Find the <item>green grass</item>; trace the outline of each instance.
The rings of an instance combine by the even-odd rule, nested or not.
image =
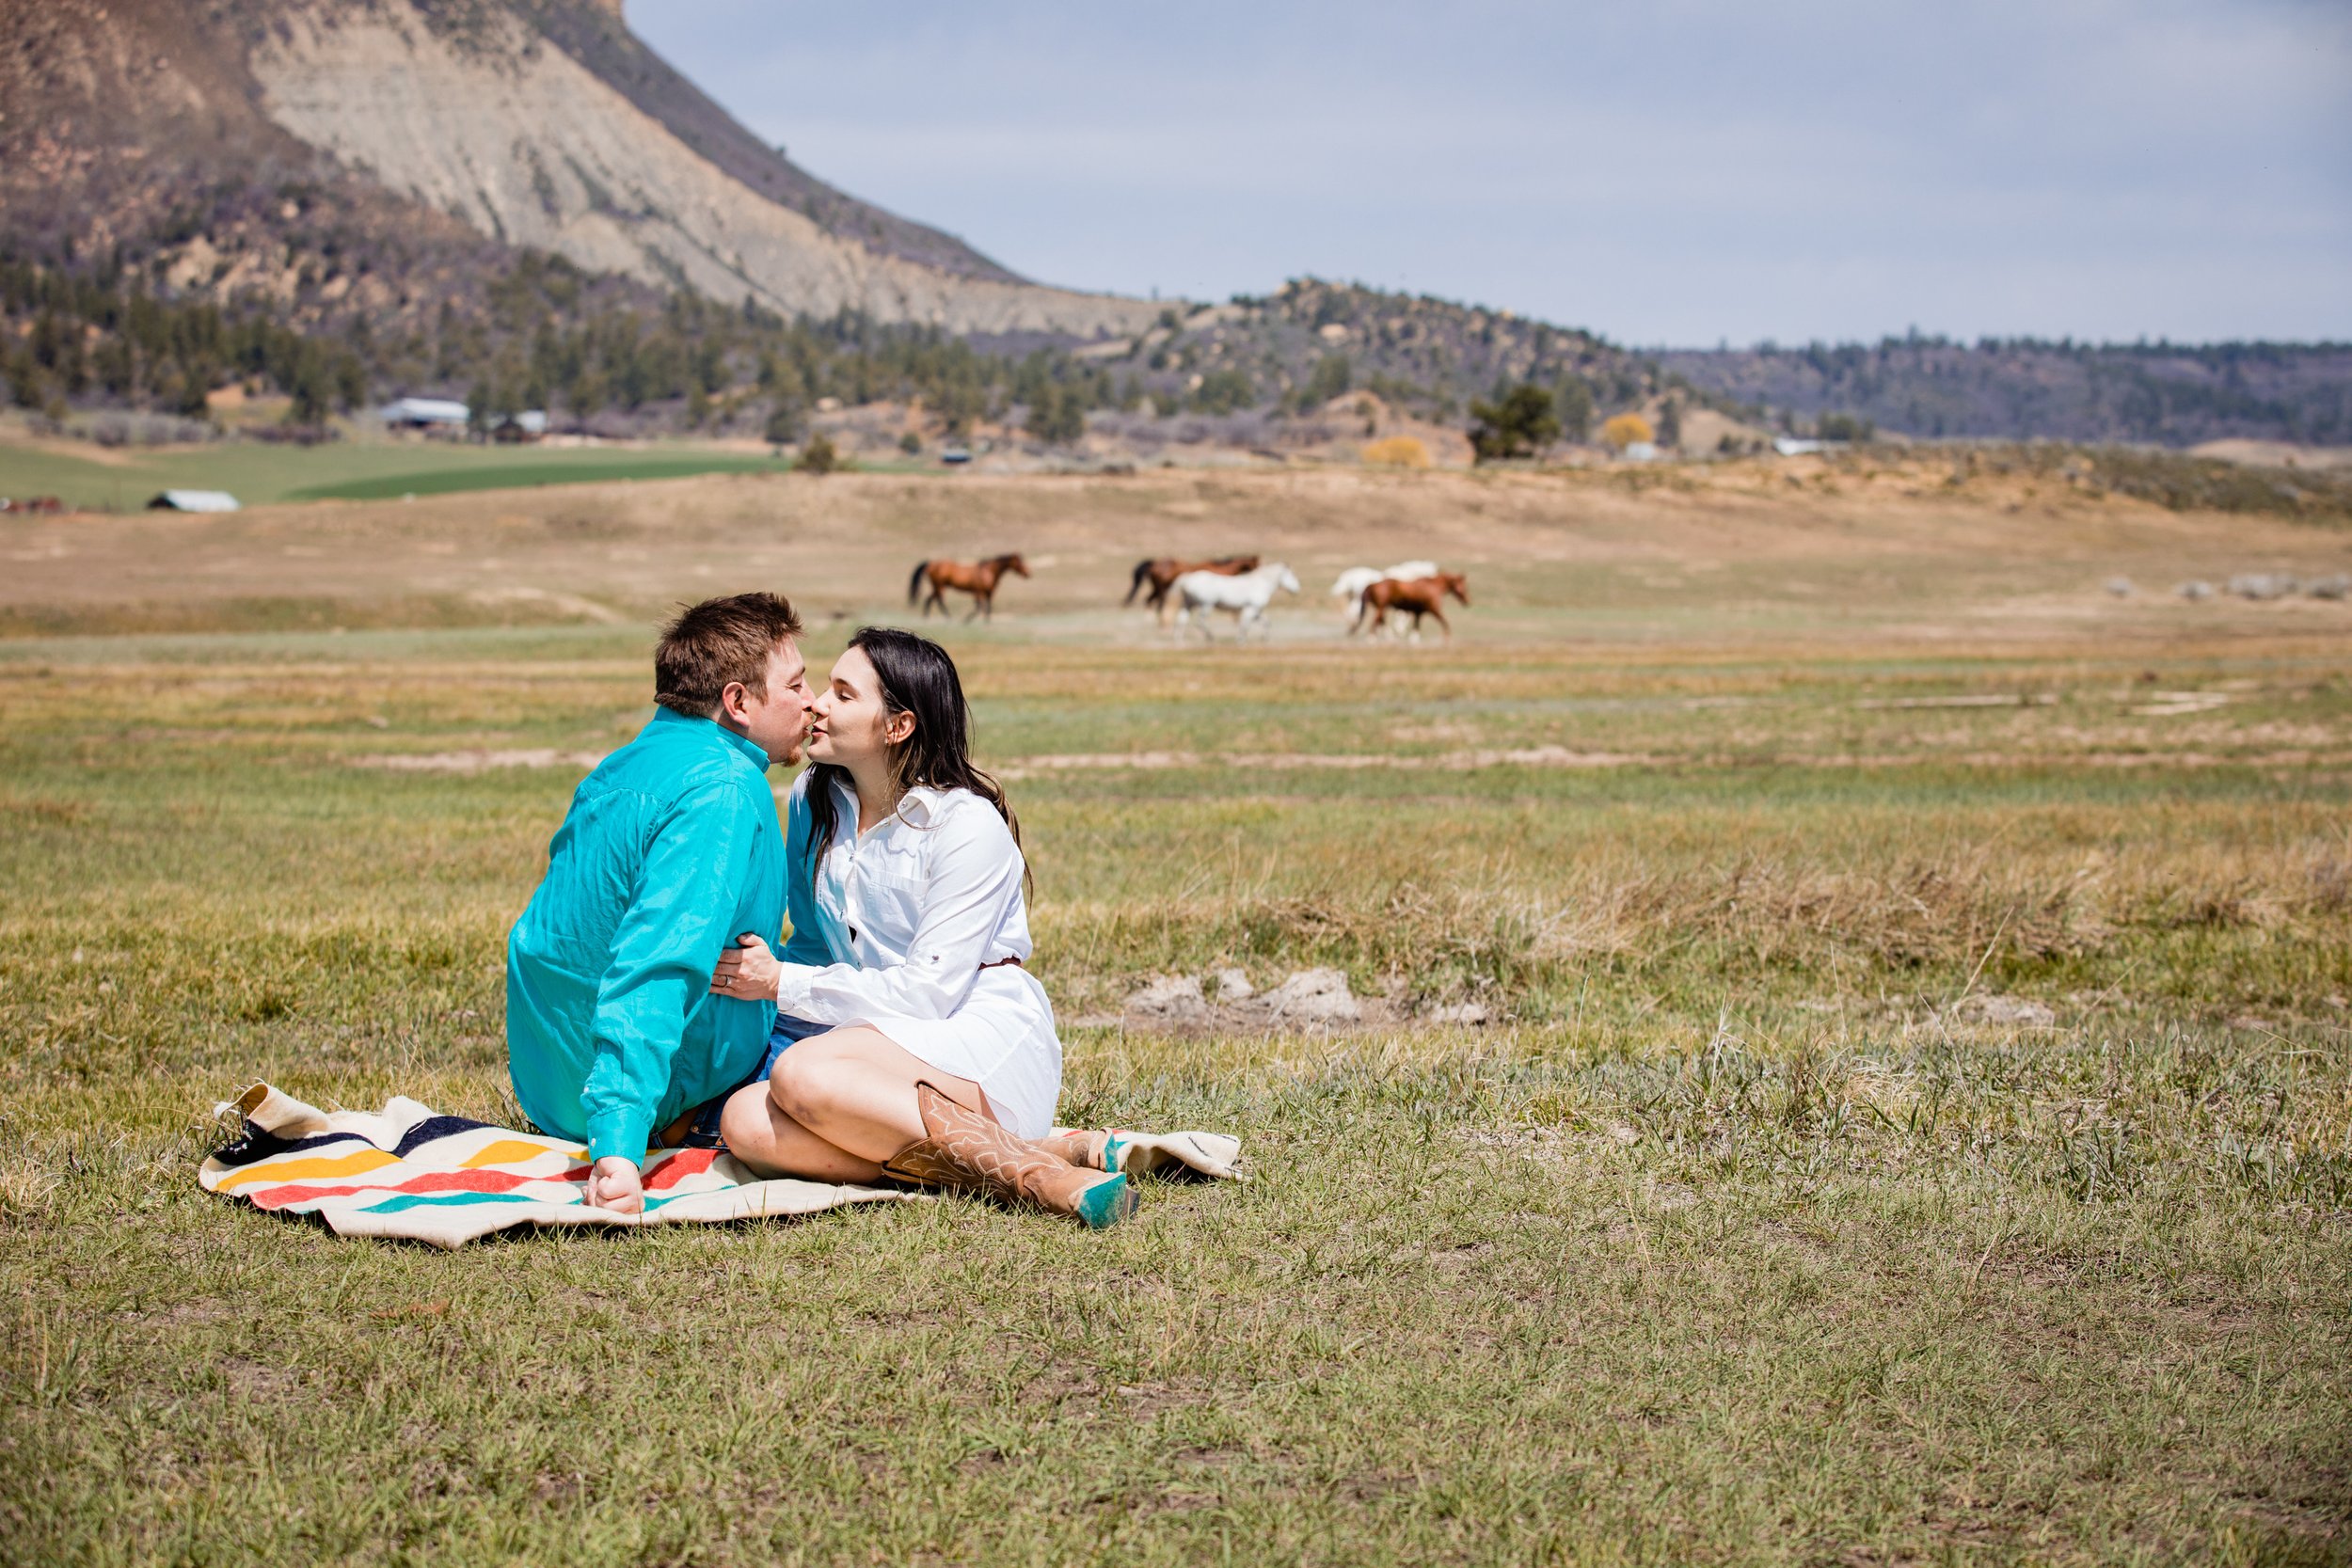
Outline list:
[[[286,494],[289,500],[395,499],[406,493],[420,496],[553,484],[680,478],[707,473],[783,472],[791,467],[788,461],[712,453],[664,457],[639,451],[612,452],[566,451],[547,453],[533,460],[406,472],[305,486]]]
[[[988,761],[1011,770],[1038,878],[1039,969],[1065,1019],[1070,1117],[1239,1132],[1256,1171],[1247,1186],[1149,1187],[1140,1222],[1103,1235],[960,1201],[843,1212],[801,1225],[533,1238],[452,1254],[333,1238],[199,1193],[214,1103],[258,1076],[314,1101],[370,1106],[397,1091],[460,1113],[512,1118],[500,1033],[501,948],[577,773],[393,774],[357,764],[383,752],[614,746],[643,721],[642,633],[585,627],[32,640],[0,651],[0,1560],[10,1562],[2342,1562],[2352,1515],[2352,1072],[2344,1033],[2352,984],[2352,682],[2312,646],[2129,659],[1836,650],[1785,657],[1481,644],[1373,664],[1354,649],[1201,657],[956,633]],[[1392,1011],[1356,1033],[1169,1037],[1098,1022],[1145,975],[1240,964],[1262,985],[1324,962]],[[1638,758],[1596,768],[1449,762],[1479,749],[1551,746]],[[2233,682],[2226,708],[2149,719],[2137,691]],[[2028,689],[2056,700],[2009,708],[1895,709],[1887,699]],[[1990,1023],[1971,1004],[1991,993],[2049,1006],[2051,1027]],[[1461,999],[1491,1006],[1497,1027],[1432,1027],[1417,1012]],[[1171,768],[1062,767],[1052,757],[1189,752]]]
[[[787,461],[681,444],[647,449],[562,449],[346,440],[308,447],[227,439],[215,444],[154,450],[128,447],[86,457],[18,445],[0,445],[0,495],[55,494],[72,506],[111,512],[136,511],[165,488],[224,489],[249,507],[293,500],[388,499],[551,484],[671,479],[704,473],[771,472],[789,468]]]

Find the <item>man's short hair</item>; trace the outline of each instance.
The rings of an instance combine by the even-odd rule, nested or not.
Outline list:
[[[679,713],[699,717],[711,715],[727,685],[739,683],[755,695],[766,696],[765,677],[770,656],[780,641],[802,635],[803,624],[787,599],[771,593],[755,592],[707,600],[684,610],[665,626],[656,652],[656,703]]]

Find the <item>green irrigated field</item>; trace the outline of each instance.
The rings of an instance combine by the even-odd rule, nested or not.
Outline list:
[[[248,506],[296,500],[384,499],[596,482],[669,480],[701,473],[785,472],[789,462],[737,451],[675,443],[662,448],[577,449],[477,446],[434,441],[341,441],[308,447],[240,440],[162,449],[42,446],[19,441],[0,443],[0,496],[56,495],[69,506],[102,512],[137,511],[164,488],[226,489]]]
[[[258,1076],[314,1101],[371,1106],[398,1092],[458,1113],[506,1118],[499,949],[583,765],[644,721],[644,625],[385,628],[348,586],[270,578],[267,592],[325,594],[352,629],[0,640],[0,1284],[10,1323],[0,1366],[0,1559],[10,1561],[2297,1562],[2342,1561],[2352,1540],[2352,641],[2340,606],[2175,610],[2058,589],[2111,550],[2146,576],[2200,551],[2337,549],[2223,521],[2042,519],[2051,552],[1967,566],[1938,555],[1954,530],[1822,519],[1852,556],[1792,560],[1795,521],[1750,515],[1711,567],[1687,546],[1701,502],[1615,547],[1590,516],[1437,540],[1490,552],[1454,646],[1352,646],[1319,609],[1289,609],[1272,647],[1181,647],[1089,601],[1137,535],[1113,515],[1086,556],[1068,513],[1107,514],[1101,492],[949,488],[950,525],[880,480],[822,495],[887,537],[788,563],[819,620],[818,663],[950,527],[1033,525],[1059,552],[993,630],[947,632],[977,699],[984,759],[1009,776],[1037,874],[1038,969],[1064,1015],[1069,1118],[1238,1132],[1255,1172],[1247,1186],[1150,1188],[1139,1224],[1099,1236],[958,1200],[837,1213],[797,1226],[538,1238],[449,1255],[334,1238],[205,1197],[192,1180],[221,1100]],[[1158,1034],[1120,1016],[1146,978],[1241,967],[1260,987],[1319,964],[1343,969],[1372,1021],[1332,1032]],[[583,544],[548,515],[495,532],[507,570],[548,592],[596,595],[606,548],[654,548],[644,596],[688,592],[716,539],[626,512]],[[186,548],[190,580],[287,539],[434,561],[399,508],[270,516]],[[1301,562],[1359,547],[1263,523]],[[375,585],[379,605],[446,587],[404,566]],[[1498,504],[1495,491],[1430,488],[1432,509]],[[723,521],[739,495],[718,481],[692,495]]]

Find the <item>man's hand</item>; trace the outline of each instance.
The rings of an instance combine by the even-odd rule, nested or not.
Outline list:
[[[775,999],[778,993],[782,968],[763,941],[756,934],[745,933],[738,938],[739,945],[723,953],[709,986],[711,993],[741,1000]]]
[[[637,1163],[623,1156],[608,1156],[596,1161],[587,1180],[584,1200],[588,1206],[606,1209],[618,1213],[639,1213],[644,1209],[640,1169]]]

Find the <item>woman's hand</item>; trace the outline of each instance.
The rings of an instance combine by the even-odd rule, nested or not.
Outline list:
[[[740,1000],[775,999],[781,982],[781,966],[765,942],[756,934],[745,933],[738,938],[739,946],[723,953],[708,988],[712,993]]]

